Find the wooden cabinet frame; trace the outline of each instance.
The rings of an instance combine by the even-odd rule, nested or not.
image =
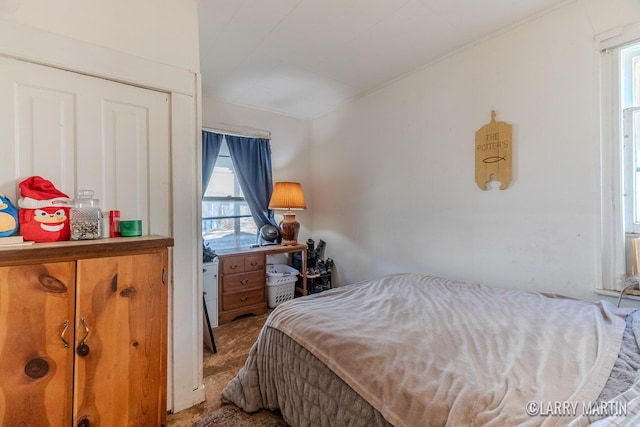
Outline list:
[[[173,239],[154,236],[136,238],[107,239],[94,241],[43,243],[22,248],[0,250],[0,398],[5,404],[0,406],[0,425],[102,426],[121,425],[166,426],[167,321],[168,269],[168,247],[173,245]]]

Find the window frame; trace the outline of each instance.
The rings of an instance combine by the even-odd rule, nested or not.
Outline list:
[[[624,227],[625,235],[629,233],[640,234],[640,221],[636,221],[640,213],[637,209],[637,193],[640,183],[637,178],[640,167],[637,166],[638,162],[638,152],[635,148],[638,142],[634,133],[633,128],[638,126],[635,116],[640,115],[640,105],[636,106],[622,109],[623,148],[623,187]]]
[[[621,50],[633,44],[640,43],[640,25],[614,29],[596,36],[600,55],[600,82],[601,131],[600,133],[601,149],[601,202],[600,241],[600,263],[598,263],[600,282],[596,284],[596,289],[621,291],[628,283],[626,272],[626,222],[629,214],[625,202],[629,201],[624,191],[628,186],[629,176],[625,177],[625,157],[624,124],[622,106]]]

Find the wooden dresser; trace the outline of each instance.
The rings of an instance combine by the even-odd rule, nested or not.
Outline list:
[[[227,323],[239,316],[249,314],[262,314],[266,312],[265,273],[266,258],[264,253],[244,253],[246,254],[225,255],[219,256],[219,301],[220,305],[219,316],[219,324]]]
[[[278,245],[219,251],[219,268],[218,272],[219,280],[218,290],[219,294],[219,325],[229,322],[240,316],[251,314],[257,315],[265,313],[267,309],[266,280],[266,256],[270,255],[302,252],[302,258],[305,262],[303,270],[306,270],[306,254],[307,246],[303,244],[289,246]],[[306,282],[306,271],[301,272],[303,285],[300,291],[303,295],[307,295]]]
[[[0,426],[58,426],[90,427],[95,426],[166,426],[166,418],[168,251],[168,247],[173,245],[173,239],[157,236],[40,243],[13,249],[0,249],[0,379],[0,395],[4,404],[0,406]]]

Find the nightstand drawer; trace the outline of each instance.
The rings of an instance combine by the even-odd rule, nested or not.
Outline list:
[[[245,292],[240,292],[232,294],[222,294],[222,310],[232,310],[244,307],[246,307],[258,304],[264,304],[264,288],[259,289],[255,289]]]
[[[246,255],[220,258],[221,273],[225,275],[253,271],[259,271],[264,269],[265,265],[265,258],[263,254],[257,254],[253,255]]]
[[[227,276],[222,276],[222,294],[226,294],[256,289],[264,288],[265,284],[264,274],[260,271],[255,272],[239,274]]]
[[[251,271],[259,271],[264,270],[265,264],[265,256],[261,254],[259,255],[255,255],[245,256],[244,271],[248,272]]]
[[[245,256],[236,256],[234,257],[228,257],[220,258],[219,262],[220,264],[220,274],[225,275],[231,274],[240,273],[244,272]]]

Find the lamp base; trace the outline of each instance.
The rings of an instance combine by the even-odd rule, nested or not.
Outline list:
[[[281,237],[281,245],[285,246],[296,245],[297,243],[297,238],[300,227],[299,222],[295,218],[295,214],[291,211],[287,211],[284,215],[284,219],[280,222],[279,226]]]

